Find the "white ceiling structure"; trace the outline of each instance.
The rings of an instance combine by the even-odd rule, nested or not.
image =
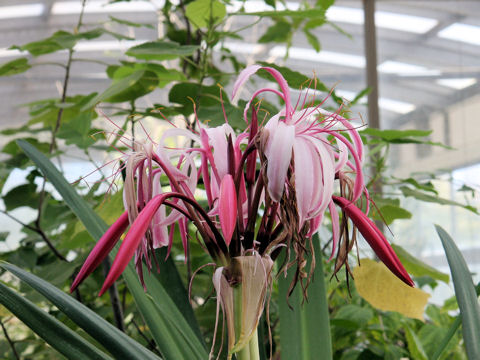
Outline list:
[[[382,127],[397,128],[409,122],[419,122],[429,113],[479,93],[480,55],[480,4],[475,1],[407,1],[377,0],[376,9],[379,85],[380,93],[379,104]],[[319,54],[310,47],[302,33],[295,35],[289,54],[288,66],[309,75],[314,73],[329,86],[336,86],[338,93],[348,99],[366,87],[364,49],[362,0],[339,0],[327,13],[328,20],[342,28],[350,37],[346,36],[329,24],[316,30],[323,49]],[[0,63],[10,61],[21,55],[17,50],[7,50],[13,44],[19,45],[46,37],[60,29],[71,30],[77,21],[81,0],[1,0],[0,5]],[[58,53],[34,59],[37,65],[27,73],[0,79],[0,106],[2,110],[1,128],[23,123],[28,119],[27,110],[17,105],[44,98],[57,96],[63,76],[63,69],[47,64],[51,62],[65,62],[66,53]],[[162,31],[155,9],[161,7],[163,0],[125,2],[104,6],[106,0],[88,0],[84,21],[87,25],[106,21],[110,15],[133,21],[153,24],[155,29],[120,27],[124,33],[135,36],[139,41],[157,39]],[[267,60],[282,64],[286,50],[284,45],[263,45],[256,42],[270,23],[262,20],[254,27],[243,32],[244,40],[224,44],[245,61]],[[104,74],[104,65],[77,61],[73,66],[69,95],[104,89],[110,83]],[[93,58],[106,63],[116,63],[124,50],[137,43],[104,37],[77,44],[78,57]],[[252,17],[235,17],[225,25],[231,28],[238,28],[253,21]],[[262,1],[246,1],[246,11],[258,11],[268,7]],[[153,96],[161,100],[166,98],[165,91],[156,91]],[[286,2],[287,8],[294,9],[299,6],[297,2]],[[234,10],[240,3],[235,1],[229,10]]]

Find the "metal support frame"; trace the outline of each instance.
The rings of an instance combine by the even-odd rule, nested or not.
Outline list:
[[[378,100],[379,96],[378,83],[377,60],[376,34],[375,19],[375,0],[363,0],[364,12],[364,44],[366,63],[366,69],[367,85],[370,89],[368,96],[368,127],[380,129],[380,122]],[[382,189],[381,179],[378,179],[372,183],[372,189],[374,194],[381,197]],[[371,156],[373,179],[376,175],[376,164],[379,159],[379,154]],[[383,232],[384,224],[382,221],[377,220],[375,222],[378,228]]]
[[[375,0],[363,0],[364,12],[364,43],[366,63],[366,69],[367,85],[370,89],[370,93],[368,95],[368,126],[374,128],[380,128],[380,123],[378,101],[379,96],[378,87],[377,58],[376,38],[375,17]]]

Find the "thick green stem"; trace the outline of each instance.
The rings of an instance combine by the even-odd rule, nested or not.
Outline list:
[[[241,350],[236,354],[238,360],[260,360],[259,348],[258,337],[257,329],[256,329],[249,343]]]
[[[248,346],[250,351],[250,360],[260,360],[259,346],[257,329],[255,329],[252,339],[250,341]]]
[[[248,344],[236,353],[236,360],[260,360],[259,348],[258,335],[256,328],[253,335]],[[242,313],[243,293],[242,288],[243,287],[239,286],[234,289],[235,313],[235,329],[236,337],[240,336],[242,329]]]

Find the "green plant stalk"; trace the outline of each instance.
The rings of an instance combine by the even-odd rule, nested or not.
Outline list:
[[[250,350],[250,359],[253,360],[260,360],[259,345],[258,338],[258,334],[257,329],[255,329],[254,333],[250,341],[248,346]]]
[[[236,353],[237,360],[260,360],[259,344],[258,339],[258,333],[256,328],[248,344]],[[234,288],[234,297],[235,319],[235,336],[238,337],[240,336],[242,329],[242,312],[243,294],[242,287],[241,285]]]

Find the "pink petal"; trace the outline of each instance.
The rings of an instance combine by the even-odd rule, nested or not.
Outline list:
[[[300,229],[306,221],[311,208],[312,200],[315,196],[316,190],[322,191],[322,187],[317,185],[322,181],[321,176],[322,175],[315,172],[315,168],[320,169],[314,161],[313,154],[309,145],[302,137],[296,137],[293,145],[295,169],[295,189],[299,219]],[[317,156],[314,160],[318,160]]]
[[[106,232],[100,239],[90,253],[74,281],[69,292],[73,292],[82,281],[91,274],[102,261],[106,258],[128,226],[129,223],[128,218],[128,212],[124,212]]]
[[[233,139],[231,140],[235,140],[235,135],[233,130],[230,125],[226,124],[218,127],[204,129],[208,135],[210,143],[213,149],[213,159],[220,178],[221,180],[228,172],[228,160],[226,155],[228,146],[227,137],[228,135],[232,135]]]
[[[147,230],[154,215],[158,209],[170,194],[166,192],[166,194],[157,195],[150,201],[138,215],[122,243],[111,268],[99,294],[100,297],[116,280],[125,269],[138,247],[146,231]]]
[[[325,142],[321,140],[317,140],[315,144],[318,152],[319,158],[319,162],[321,165],[323,190],[322,191],[322,199],[320,204],[318,207],[318,211],[324,212],[328,206],[334,191],[334,182],[335,178],[334,165],[334,157],[333,152],[329,146],[325,144]]]
[[[168,245],[168,230],[167,225],[163,223],[166,219],[166,212],[165,207],[160,207],[153,217],[152,229],[153,237],[153,248],[159,248]],[[153,192],[154,196],[159,195],[163,193],[161,186],[160,179],[160,173],[154,174],[153,188]],[[179,215],[177,216],[182,216],[178,211],[172,210]]]
[[[246,67],[239,75],[234,85],[232,95],[232,100],[236,96],[238,92],[244,84],[249,78],[251,76],[257,72],[261,67],[260,65],[253,65]]]
[[[292,156],[292,151],[295,134],[295,128],[282,122],[278,122],[278,126],[274,131],[270,131],[267,146],[265,152],[268,162],[267,170],[268,186],[269,193],[273,200],[279,202],[283,193],[287,173]]]
[[[226,174],[222,180],[221,184],[219,200],[219,215],[220,223],[226,244],[229,246],[233,233],[235,229],[237,213],[237,197],[234,183],[233,178],[230,174]]]
[[[263,69],[269,72],[275,79],[279,85],[282,92],[285,103],[286,115],[288,121],[293,111],[291,103],[289,87],[287,82],[280,72],[273,68],[269,67],[262,67],[258,65],[251,65],[243,70],[238,77],[234,85],[234,89],[232,93],[232,99],[236,96],[239,90],[248,79],[260,69]]]
[[[360,232],[379,258],[396,276],[407,284],[407,285],[414,286],[413,282],[392,248],[384,236],[372,221],[358,208],[350,201],[341,197],[333,196],[332,198],[335,203],[341,207],[359,230]]]

